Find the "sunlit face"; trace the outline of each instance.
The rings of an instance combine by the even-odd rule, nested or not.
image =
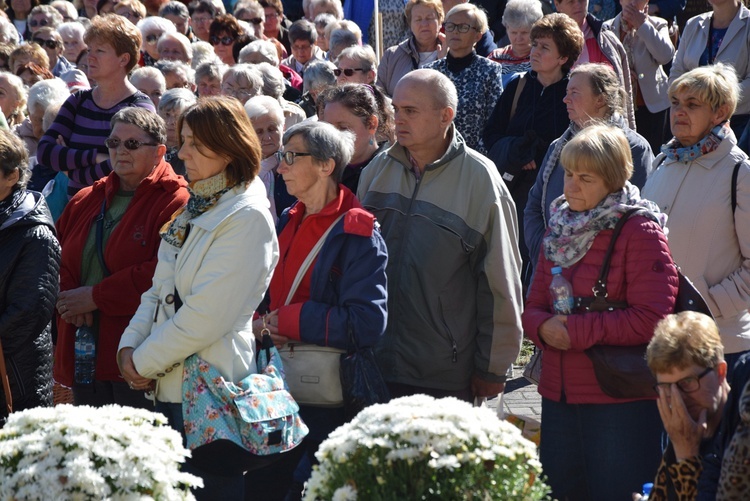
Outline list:
[[[418,4],[413,7],[411,13],[411,18],[410,27],[418,45],[427,47],[436,44],[437,36],[440,26],[439,18],[437,12],[430,6],[422,4]]]
[[[426,91],[421,83],[412,80],[406,81],[402,80],[397,85],[393,96],[392,103],[394,110],[395,130],[398,143],[407,148],[423,148],[434,143],[436,138],[442,138],[446,127],[446,110],[437,107],[432,95]]]
[[[32,126],[33,132],[34,137],[40,140],[44,132],[43,125],[43,118],[45,111],[44,107],[39,106],[35,106],[33,110],[30,110],[29,117]]]
[[[174,24],[178,32],[184,35],[187,35],[190,24],[190,18],[181,17],[181,16],[173,14],[162,16]]]
[[[45,51],[48,56],[50,63],[49,67],[52,69],[57,62],[59,57],[63,52],[63,44],[50,33],[38,33],[32,37],[32,42],[41,46]],[[48,46],[53,43],[52,47]]]
[[[124,74],[126,65],[129,59],[129,55],[124,53],[118,56],[111,45],[97,41],[92,41],[90,45],[87,59],[88,67],[88,71],[87,76],[96,80],[108,78],[115,74]]]
[[[198,91],[198,95],[202,97],[221,95],[221,82],[219,79],[213,78],[209,76],[204,76],[199,79],[197,83]]]
[[[588,0],[556,0],[555,5],[558,12],[568,15],[572,19],[580,26],[582,26],[588,11]]]
[[[264,7],[264,18],[265,16],[264,30],[263,34],[267,37],[274,38],[278,35],[281,25],[282,20],[282,16],[276,12],[273,8],[269,7]]]
[[[224,75],[221,87],[221,94],[224,95],[236,98],[244,105],[247,100],[257,94],[258,90],[253,88],[245,78],[239,76],[233,72],[229,71]]]
[[[122,7],[115,5],[114,10],[113,8],[114,13],[124,17],[134,25],[136,25],[142,18],[139,12],[137,12],[128,6],[122,6]]]
[[[204,41],[208,41],[209,37],[209,33],[210,25],[213,20],[213,18],[209,13],[205,12],[195,12],[191,18],[191,24],[193,28],[195,35],[200,39]]]
[[[567,57],[561,57],[557,46],[551,37],[541,37],[531,41],[530,60],[531,69],[542,75],[553,75],[562,73],[562,67],[567,61]]]
[[[166,110],[160,110],[158,112],[159,116],[165,121],[167,134],[167,141],[166,145],[170,148],[176,147],[179,145],[176,130],[177,121],[180,115],[183,110],[178,109]]]
[[[68,61],[75,62],[78,58],[82,51],[87,49],[82,37],[77,33],[67,33],[62,36],[64,46],[63,55]]]
[[[239,19],[244,21],[251,25],[259,38],[260,34],[264,33],[265,27],[265,15],[262,9],[255,9],[249,8],[251,9],[245,9],[240,15]]]
[[[331,124],[339,130],[352,132],[355,136],[355,148],[353,160],[361,156],[363,152],[366,152],[371,140],[374,144],[377,120],[377,117],[373,116],[369,117],[369,122],[354,114],[345,106],[338,102],[326,104],[324,114],[324,120]]]
[[[337,77],[337,85],[343,85],[349,83],[370,84],[374,83],[375,75],[375,70],[364,71],[363,63],[348,57],[339,57],[336,62],[337,69],[342,72]],[[348,72],[352,74],[349,76],[345,75]]]
[[[294,57],[300,64],[306,64],[312,57],[313,49],[313,45],[309,41],[305,40],[298,40],[291,44],[291,50]]]
[[[706,136],[712,128],[719,124],[727,118],[728,107],[722,106],[715,110],[693,93],[687,90],[676,91],[671,99],[670,118],[672,135],[678,139],[683,146],[690,146],[696,143]]]
[[[153,58],[157,60],[159,59],[158,45],[158,41],[164,32],[158,29],[154,29],[146,33],[143,34],[142,41],[141,50],[149,54]]]
[[[707,410],[707,421],[718,412],[722,399],[721,387],[724,379],[715,368],[699,378],[699,388],[692,392],[685,392],[677,387],[670,386],[666,389],[668,400],[672,398],[673,387],[678,391],[686,407],[689,415],[697,422],[703,409]],[[674,368],[669,372],[656,374],[657,383],[676,383],[686,378],[696,378],[705,371],[705,368],[692,363],[690,366],[683,369]]]
[[[20,97],[15,88],[9,82],[5,75],[0,74],[0,108],[5,116],[7,118],[8,118],[18,111],[20,103]]]
[[[116,149],[109,149],[110,160],[114,171],[125,185],[132,187],[136,186],[151,173],[164,153],[147,133],[135,125],[121,122],[116,122],[108,137],[122,141]],[[141,147],[135,150],[127,149],[122,142],[132,138],[142,143]]]
[[[29,69],[25,69],[19,76],[22,80],[25,86],[29,88],[38,82],[44,79],[42,76],[35,73]]]
[[[132,83],[137,89],[147,95],[153,103],[155,108],[158,108],[161,97],[166,90],[165,86],[161,80],[148,76],[141,76],[133,80]]]
[[[159,60],[171,60],[180,61],[189,64],[190,62],[184,47],[179,41],[169,37],[167,37],[159,42],[158,46]]]
[[[234,65],[235,63],[233,52],[233,47],[236,42],[234,39],[230,45],[226,45],[220,41],[231,37],[228,33],[223,31],[217,35],[218,43],[211,42],[215,53],[224,64],[230,65]]]
[[[29,28],[33,36],[38,30],[46,26],[52,26],[53,22],[53,19],[51,15],[44,13],[37,13],[32,16],[28,23]]]
[[[458,12],[447,18],[445,23],[446,31],[446,42],[452,55],[456,57],[463,57],[471,53],[477,42],[481,39],[483,34],[476,28],[476,21],[473,16],[466,12]],[[469,25],[469,30],[462,34],[458,28],[449,33],[448,28],[452,24],[461,26]]]
[[[31,9],[31,0],[11,0],[11,6],[17,18],[21,15],[23,15],[23,17],[27,16]]]
[[[591,83],[591,79],[589,75],[582,73],[578,73],[570,77],[567,87],[566,94],[563,100],[567,107],[568,114],[570,119],[579,126],[584,126],[593,119],[603,119],[608,112],[604,95],[595,95]]]
[[[185,163],[188,178],[193,182],[210,178],[224,171],[229,163],[229,159],[218,154],[205,147],[198,139],[194,137],[191,128],[183,121],[181,133],[181,137],[182,145],[178,153],[178,157]]]
[[[525,56],[531,51],[530,27],[526,26],[521,27],[509,27],[506,31],[510,41],[513,53],[519,56]]]
[[[265,159],[271,156],[280,150],[282,145],[282,138],[284,126],[284,122],[269,114],[266,114],[251,120],[254,129],[261,143],[262,158]]]
[[[605,183],[603,178],[596,173],[584,171],[575,171],[565,168],[564,181],[564,196],[572,211],[579,212],[590,210],[596,207],[610,192]]]
[[[298,198],[303,201],[307,199],[309,194],[315,191],[321,182],[328,182],[328,179],[321,176],[321,168],[319,163],[315,161],[311,156],[296,156],[292,165],[287,164],[283,158],[279,165],[278,171],[282,176],[289,194]],[[294,135],[283,147],[283,152],[309,153],[308,149],[305,145],[300,135]]]
[[[323,52],[328,52],[329,48],[328,38],[326,37],[325,28],[323,28],[316,26],[317,38],[315,43]]]
[[[166,83],[166,89],[168,90],[176,88],[185,88],[194,91],[193,86],[183,71],[179,70],[175,71],[172,71],[164,74],[165,79]]]

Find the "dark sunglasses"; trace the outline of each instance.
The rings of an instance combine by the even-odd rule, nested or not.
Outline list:
[[[48,21],[45,19],[43,19],[39,21],[33,20],[28,23],[30,27],[35,28],[33,27],[41,26],[43,27],[48,25]]]
[[[253,18],[251,19],[246,19],[245,22],[255,25],[258,25],[263,23],[264,21],[264,19],[260,18]]]
[[[215,46],[219,44],[220,43],[225,46],[229,46],[233,44],[235,40],[234,39],[233,37],[227,36],[220,38],[216,36],[211,36],[209,39],[210,44]]]
[[[150,44],[156,43],[160,37],[162,35],[158,34],[151,34],[146,36],[146,42]]]
[[[311,156],[311,153],[305,153],[286,151],[281,154],[282,159],[289,165],[293,165],[296,158],[297,157]]]
[[[336,77],[340,76],[342,73],[346,76],[349,77],[353,76],[355,71],[359,71],[363,72],[366,71],[362,68],[346,69],[343,69],[337,68],[333,70]]]
[[[122,140],[114,138],[107,138],[104,143],[108,149],[116,149],[122,144],[129,150],[138,150],[142,146],[158,146],[158,143],[143,143],[135,139]]]
[[[55,40],[45,40],[37,38],[33,38],[32,42],[41,46],[41,47],[45,47],[45,46],[49,49],[54,49],[58,47],[58,42]]]

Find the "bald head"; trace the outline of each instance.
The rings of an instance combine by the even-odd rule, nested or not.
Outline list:
[[[451,108],[455,115],[458,105],[458,101],[457,92],[454,84],[448,77],[437,71],[430,69],[419,69],[408,73],[400,79],[396,87],[396,91],[400,85],[418,86],[425,94],[431,96],[436,109]]]

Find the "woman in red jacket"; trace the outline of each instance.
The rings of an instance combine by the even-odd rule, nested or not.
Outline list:
[[[65,386],[72,386],[75,404],[99,406],[113,403],[142,407],[153,404],[144,398],[144,392],[131,389],[122,378],[116,362],[116,354],[121,336],[139,305],[141,296],[150,286],[156,263],[160,238],[158,232],[177,209],[185,205],[188,198],[187,184],[163,158],[166,151],[166,124],[157,114],[141,108],[129,107],[116,113],[111,122],[112,129],[106,143],[114,171],[109,176],[82,190],[71,199],[57,224],[59,240],[63,248],[60,276],[60,292],[57,304],[58,341],[56,345],[54,379]],[[96,343],[94,380],[75,367],[75,343],[78,330],[92,329]]]
[[[652,202],[640,198],[638,189],[628,182],[633,170],[629,144],[622,131],[608,125],[595,125],[581,131],[562,151],[561,162],[565,170],[564,195],[552,202],[550,222],[523,318],[524,331],[543,352],[542,373],[539,387],[544,423],[541,439],[540,457],[555,499],[595,500],[604,499],[629,499],[632,492],[640,492],[642,484],[652,480],[660,459],[662,428],[654,396],[637,399],[613,398],[601,389],[585,350],[596,345],[634,346],[648,343],[658,321],[673,311],[678,284],[677,275],[662,228],[666,219]],[[571,315],[554,314],[550,290],[553,267],[561,267],[563,276],[571,283],[574,297],[592,297],[615,226],[626,211],[637,207],[647,209],[627,219],[612,252],[607,283],[607,301],[626,303],[624,308],[601,312],[574,310]]]

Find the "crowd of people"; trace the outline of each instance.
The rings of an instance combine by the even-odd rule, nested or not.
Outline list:
[[[471,401],[500,395],[525,335],[541,357],[542,425],[540,459],[555,500],[628,499],[649,481],[655,484],[648,500],[712,499],[738,492],[736,469],[747,460],[747,433],[740,433],[750,397],[750,267],[750,13],[740,0],[712,0],[684,22],[679,1],[545,0],[381,0],[375,3],[357,0],[118,1],[10,0],[0,20],[0,330],[14,410],[53,405],[53,383],[71,389],[75,405],[125,405],[161,411],[181,434],[195,425],[182,408],[193,404],[182,386],[186,359],[195,354],[233,382],[256,372],[257,344],[265,332],[281,350],[291,347],[290,369],[305,363],[301,344],[349,351],[371,347],[392,398],[420,393]],[[304,401],[299,412],[310,431],[302,444],[254,472],[226,472],[187,461],[185,469],[204,479],[197,499],[300,500],[320,443],[347,419],[343,406]],[[589,349],[600,346],[640,347],[657,383],[644,394],[616,395],[599,381]],[[696,286],[712,314],[674,311],[681,291],[681,272]],[[559,275],[569,282],[572,296],[566,308],[550,295],[550,286]],[[94,358],[83,364],[84,339],[93,339]]]

